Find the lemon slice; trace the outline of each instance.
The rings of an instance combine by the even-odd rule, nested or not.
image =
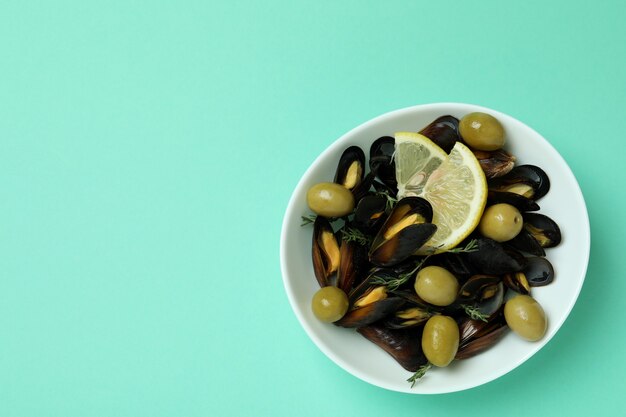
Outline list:
[[[477,227],[485,207],[487,198],[487,184],[485,175],[477,159],[469,148],[458,141],[447,157],[435,171],[428,178],[419,195],[429,201],[433,208],[433,217],[432,222],[437,226],[437,230],[433,237],[416,253],[422,255],[433,253],[440,253],[457,245],[464,239]]]
[[[435,171],[448,156],[442,149],[428,138],[420,134],[411,132],[397,132],[395,135],[395,150],[396,178],[398,185],[398,198],[409,196],[417,196],[421,194],[426,183],[431,174]]]

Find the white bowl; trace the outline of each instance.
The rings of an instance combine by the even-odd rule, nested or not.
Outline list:
[[[503,113],[476,105],[453,103],[438,103],[411,107],[390,112],[370,120],[347,133],[330,145],[313,163],[300,180],[291,197],[283,220],[280,251],[281,267],[285,289],[294,312],[311,340],[334,362],[349,373],[371,384],[394,391],[424,394],[453,392],[475,387],[493,380],[509,372],[527,360],[552,339],[567,317],[576,302],[586,274],[590,247],[590,233],[588,216],[584,200],[578,184],[568,165],[553,147],[539,134],[521,122]],[[312,227],[301,227],[301,216],[310,213],[306,203],[306,190],[317,182],[332,181],[338,160],[344,149],[351,145],[360,145],[368,155],[370,144],[380,136],[391,136],[397,131],[418,131],[441,115],[449,114],[459,118],[473,111],[487,112],[499,119],[506,131],[506,149],[517,157],[517,164],[533,164],[542,167],[547,173],[551,182],[551,191],[539,201],[540,212],[553,218],[560,226],[563,237],[559,246],[547,250],[547,257],[555,268],[556,278],[550,285],[533,289],[532,294],[544,308],[548,318],[548,331],[540,342],[526,342],[510,332],[496,345],[483,353],[464,361],[455,361],[446,368],[432,368],[412,389],[406,379],[411,375],[383,350],[354,331],[318,321],[312,314],[310,304],[313,295],[319,287],[312,270],[311,251]]]

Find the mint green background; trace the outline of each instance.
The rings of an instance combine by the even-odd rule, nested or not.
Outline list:
[[[0,417],[52,416],[358,416],[617,415],[625,409],[626,333],[624,329],[624,146],[626,98],[624,1],[530,1],[522,2],[380,1],[147,2],[127,1],[0,2]],[[443,101],[472,102],[508,113],[538,130],[557,148],[577,176],[588,204],[593,241],[588,275],[577,305],[557,336],[531,360],[497,381],[466,392],[436,396],[412,396],[385,391],[355,379],[328,360],[307,337],[292,312],[282,286],[278,250],[282,215],[299,177],[322,150],[349,129],[381,113],[416,104]]]

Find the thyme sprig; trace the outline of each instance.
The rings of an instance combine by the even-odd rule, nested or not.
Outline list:
[[[471,319],[475,320],[479,320],[484,322],[488,322],[489,315],[486,314],[480,311],[476,306],[465,304],[461,305],[461,306],[465,312]]]
[[[472,239],[467,243],[465,247],[461,248],[457,247],[446,250],[446,252],[451,253],[468,253],[475,252],[479,250],[478,246],[478,242],[477,239]]]
[[[308,225],[314,223],[317,216],[313,214],[309,214],[311,215],[301,216],[301,218],[302,222],[300,226],[303,227]]]
[[[424,365],[421,366],[411,377],[406,380],[411,383],[411,388],[413,388],[416,382],[422,378],[431,367],[432,366],[430,362],[429,362]]]
[[[383,191],[379,191],[375,193],[377,196],[381,196],[386,198],[386,202],[385,209],[386,213],[391,211],[398,201],[398,199],[387,192]]]
[[[367,236],[360,230],[352,227],[348,227],[341,230],[342,236],[342,240],[349,242],[353,241],[363,246],[369,245],[371,238]]]
[[[370,282],[375,285],[385,285],[389,291],[393,292],[397,290],[401,286],[414,276],[424,263],[429,257],[431,255],[428,255],[416,263],[415,267],[411,271],[401,274],[397,277],[387,277],[376,275],[372,277]]]

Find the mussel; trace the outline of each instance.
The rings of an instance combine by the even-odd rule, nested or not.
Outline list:
[[[523,229],[531,235],[539,244],[543,248],[550,248],[558,245],[561,240],[561,232],[557,223],[549,217],[545,215],[537,213],[524,213],[523,217],[524,219],[524,224]]]
[[[461,280],[465,280],[475,271],[472,265],[467,261],[466,257],[461,254],[447,252],[440,254],[431,257],[428,263],[441,266],[453,273]],[[458,247],[465,247],[468,242],[462,242]]]
[[[369,252],[370,261],[374,264],[380,266],[391,266],[399,263],[415,253],[435,232],[437,228],[432,222],[432,207],[428,201],[419,197],[406,197],[398,202],[381,228],[374,239]]]
[[[491,239],[485,238],[477,238],[478,251],[465,254],[466,258],[473,266],[476,270],[486,274],[492,274],[497,275],[521,271],[526,264],[526,260],[522,254],[511,248],[505,246]]]
[[[370,157],[369,164],[371,172],[386,185],[393,190],[397,190],[396,170],[393,158],[395,150],[395,138],[388,136],[383,136],[374,141],[370,148]]]
[[[546,258],[540,257],[529,257],[527,260],[527,264],[523,272],[528,282],[531,287],[536,287],[548,285],[554,280],[555,274],[553,266]]]
[[[525,252],[537,256],[545,256],[546,254],[544,249],[538,241],[526,230],[523,227],[519,234],[512,239],[506,242],[507,245],[517,250]]]
[[[340,260],[337,272],[337,286],[345,292],[348,293],[352,287],[356,277],[357,273],[356,263],[354,261],[355,250],[359,245],[353,241],[342,240],[340,248]]]
[[[473,276],[460,288],[456,303],[469,306],[485,316],[491,316],[501,308],[504,298],[504,287],[500,277],[495,275],[486,275],[482,274]]]
[[[527,278],[525,272],[516,272],[514,273],[508,273],[503,276],[503,283],[510,289],[521,294],[530,294],[530,285]]]
[[[358,203],[355,209],[353,223],[359,229],[367,233],[375,232],[382,224],[386,218],[387,197],[380,195],[371,194],[363,197]]]
[[[488,192],[488,198],[489,204],[505,203],[511,205],[515,207],[521,212],[538,211],[540,208],[538,204],[533,200],[522,195],[511,192],[503,191],[498,191],[489,189]]]
[[[487,322],[467,318],[461,321],[459,325],[460,335],[461,333],[459,348],[455,357],[458,360],[471,358],[491,347],[499,341],[508,329],[501,313],[493,315],[491,320]]]
[[[365,155],[362,149],[357,146],[350,146],[341,155],[335,174],[334,182],[342,185],[352,191],[363,179],[365,172]]]
[[[456,142],[460,140],[458,129],[459,121],[456,117],[449,115],[444,115],[436,119],[420,131],[419,133],[429,138],[447,153],[451,151]]]
[[[415,372],[421,367],[427,364],[427,360],[421,349],[421,340],[423,327],[416,327],[405,329],[391,329],[379,324],[375,324],[357,329],[360,334],[381,348],[390,355],[405,369],[411,372]]]
[[[488,179],[500,177],[510,172],[514,167],[516,157],[502,149],[493,151],[485,151],[473,150],[474,155],[476,156],[483,171]]]
[[[550,188],[550,182],[546,173],[540,168],[534,165],[519,165],[511,170],[509,173],[501,177],[494,179],[489,182],[489,189],[495,191],[501,191],[514,193],[535,201],[546,195]]]
[[[371,285],[365,280],[361,286],[364,290],[363,292],[357,291],[353,292],[349,297],[351,306],[349,310],[340,320],[335,322],[335,324],[342,327],[357,328],[371,324],[380,320],[397,311],[405,302],[401,297],[389,297],[386,287],[383,285]]]
[[[397,311],[387,319],[384,321],[384,325],[390,328],[397,329],[418,326],[424,324],[434,313],[429,309],[418,306],[406,306],[402,309]]]
[[[313,229],[312,256],[314,273],[320,286],[324,287],[331,284],[331,278],[336,272],[339,267],[341,257],[339,244],[331,225],[327,219],[321,216],[317,216],[315,220]]]

